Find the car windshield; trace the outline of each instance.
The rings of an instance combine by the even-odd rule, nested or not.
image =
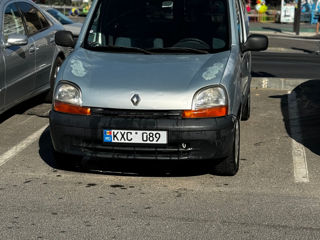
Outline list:
[[[73,21],[59,11],[55,9],[48,9],[47,12],[48,12],[56,19],[62,24],[64,25],[68,24],[72,24],[73,22]]]
[[[157,0],[100,0],[98,3],[88,29],[84,43],[84,47],[91,50],[100,51],[109,51],[111,48],[113,52],[117,49],[109,46],[121,47],[121,52],[126,48],[131,48],[146,50],[152,53],[167,53],[175,54],[179,52],[189,54],[203,54],[228,50],[230,48],[229,41],[229,21],[227,0],[173,0],[169,1]],[[143,52],[138,50],[137,52],[141,53]],[[200,51],[191,51],[193,50],[202,50]]]

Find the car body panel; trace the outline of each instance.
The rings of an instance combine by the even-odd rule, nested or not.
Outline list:
[[[31,37],[34,39],[35,48],[37,49],[36,54],[36,68],[37,76],[35,86],[37,88],[39,88],[48,83],[48,76],[50,76],[51,69],[52,63],[56,49],[56,47],[54,41],[55,32],[50,29],[48,29],[44,31]],[[47,56],[52,56],[51,58]]]
[[[35,82],[36,75],[35,66],[35,56],[36,52],[33,38],[29,37],[27,45],[21,46],[9,46],[3,48],[3,53],[5,64],[6,62],[5,69],[6,73],[5,84],[6,86],[5,103],[7,105],[11,103],[20,101],[25,95],[29,94],[33,91]],[[17,24],[23,26],[22,22],[16,21],[12,21],[11,14],[8,14],[8,18],[4,17],[3,20],[8,26],[8,30],[7,34],[11,33],[10,31],[14,32]],[[13,9],[17,10],[17,5],[12,5],[10,1],[8,4],[4,6],[3,13],[9,6]],[[21,15],[16,19],[21,19],[22,17]],[[25,35],[26,33],[24,28]],[[5,32],[5,28],[3,31]]]
[[[249,50],[248,52],[244,52],[244,53],[240,52],[239,55],[241,59],[240,79],[241,83],[241,87],[240,91],[242,92],[241,103],[245,101],[249,91],[250,91],[251,77],[251,53]],[[244,4],[243,5],[243,1],[239,1],[242,18],[241,21],[242,29],[242,33],[243,37],[242,42],[240,39],[240,44],[244,44],[247,40],[249,36],[249,23],[247,11]]]
[[[129,24],[142,14],[137,10],[137,15],[128,15],[138,9],[132,2],[128,1],[123,10],[118,1],[106,2],[104,8],[97,10],[103,20],[93,15],[99,1],[95,0],[92,5],[73,52],[61,67],[55,86],[56,90],[53,107],[49,117],[52,141],[55,152],[90,157],[98,157],[119,159],[192,160],[205,159],[216,160],[222,164],[224,174],[233,175],[238,171],[240,140],[239,122],[248,100],[251,78],[251,53],[243,51],[243,44],[247,41],[249,33],[247,16],[241,0],[227,0],[228,16],[224,8],[214,8],[217,1],[208,2],[202,1],[183,1],[172,2],[172,18],[158,9],[167,7],[159,2],[159,6],[146,1],[148,21],[143,18],[134,25]],[[127,137],[124,142],[103,140],[104,134],[114,137],[113,132],[122,132],[132,136],[137,131],[167,131],[167,143],[152,147],[155,142],[145,141],[132,141]],[[205,24],[209,14],[212,24],[216,19],[220,19],[217,25],[229,30],[229,38],[220,38],[225,44],[221,47],[215,48],[213,40],[217,35],[210,35],[207,30],[212,28],[216,34],[218,29]],[[192,45],[176,45],[186,39],[196,42],[204,42],[209,47],[192,47]],[[165,20],[160,18],[160,28],[152,19],[163,15],[173,21],[166,25],[161,25]],[[219,86],[219,91],[205,91],[198,95],[200,90]],[[126,43],[116,45],[118,38],[124,38]],[[145,34],[146,30],[155,28],[153,35]],[[196,29],[201,28],[203,36],[190,29]],[[158,48],[154,42],[157,39],[163,42]],[[142,42],[153,40],[153,47]],[[66,42],[71,38],[69,33],[65,33]],[[176,31],[180,31],[172,38],[168,38]],[[75,85],[81,90],[81,95],[75,89]],[[193,103],[196,94],[198,106]],[[108,14],[112,15],[111,19],[105,19]],[[119,16],[112,16],[114,10]],[[170,25],[178,26],[172,30]],[[65,85],[58,89],[60,83]],[[140,98],[133,99],[138,94]],[[150,9],[157,9],[153,13]],[[206,42],[207,37],[212,39]],[[258,50],[264,47],[252,49]],[[90,40],[84,41],[86,37]]]
[[[1,37],[0,36],[0,109],[2,109],[4,105],[5,89],[5,64],[4,57],[3,53],[2,53],[4,49],[1,46],[3,46],[3,41]]]
[[[14,46],[5,48],[3,52],[6,65],[6,76],[5,81],[6,87],[5,104],[7,105],[13,102],[17,102],[21,99],[26,95],[30,94],[34,90],[35,84],[36,75],[35,66],[35,52],[30,52],[30,49],[34,48],[34,43],[32,38],[29,38],[27,46]]]
[[[234,1],[228,1],[229,14],[230,48],[229,56],[225,56],[225,64],[223,73],[219,76],[220,78],[218,81],[218,75],[214,82],[209,83],[205,81],[198,85],[198,90],[211,84],[220,84],[226,88],[228,94],[229,104],[228,113],[230,114],[237,115],[242,102],[243,95],[247,90],[242,89],[245,86],[249,86],[248,82],[252,78],[249,79],[250,72],[251,56],[250,52],[244,54],[245,58],[243,59],[240,47],[240,40],[237,33],[238,29],[237,20],[237,15],[234,10],[236,6]],[[74,53],[81,52],[83,51],[82,47],[90,22],[98,1],[94,1],[85,21],[75,47]],[[196,89],[188,89],[191,90],[181,97],[181,103],[183,98],[184,103],[180,104],[177,102],[171,103],[168,109],[178,108],[179,109],[183,108],[190,109],[193,98],[195,92],[191,93],[191,91]],[[122,101],[127,101],[129,95],[127,94],[124,99],[120,100],[121,104],[114,105],[114,107],[126,106],[132,109],[129,102],[124,106]],[[214,54],[210,54],[213,56],[200,57],[197,55],[190,55],[188,59],[195,58],[215,58]],[[81,79],[72,78],[73,80],[68,79],[69,76],[65,75],[63,79],[73,81],[77,84],[78,81],[82,83]],[[198,73],[201,73],[200,68],[202,68],[203,73],[206,68],[205,62],[202,62],[203,66],[199,66]],[[248,25],[248,19],[244,19],[242,24]],[[84,95],[84,103],[91,103],[90,100],[87,100]],[[163,69],[156,74],[166,74],[162,72],[167,70]],[[214,61],[207,63],[213,67]],[[247,36],[249,31],[248,27],[244,29],[247,31]],[[91,97],[94,98],[94,95],[91,91]],[[92,56],[90,60],[93,61],[94,57]],[[98,74],[92,73],[96,76],[100,76]],[[63,78],[58,76],[58,80]],[[185,66],[187,72],[187,63]],[[162,103],[156,105],[158,106],[162,105]],[[130,92],[132,94],[135,89]],[[167,109],[163,105],[163,109]],[[69,66],[70,62],[66,63]],[[170,84],[174,84],[171,81]],[[100,97],[103,94],[99,94]],[[176,72],[178,76],[178,72]],[[160,95],[158,99],[160,99]]]
[[[68,66],[60,71],[64,73],[62,79],[75,83],[82,89],[83,105],[90,106],[112,108],[137,109],[191,109],[192,105],[192,100],[196,91],[207,86],[219,85],[227,61],[230,53],[229,51],[211,55],[207,54],[191,55],[158,55],[116,54],[101,52],[95,52],[82,49],[77,50],[79,51],[74,52],[65,65]],[[137,107],[132,104],[131,99],[134,94],[139,94],[142,100]]]
[[[132,160],[137,159],[160,160],[198,160],[220,158],[227,156],[232,149],[233,145],[233,127],[236,118],[233,116],[229,116],[218,118],[196,119],[155,119],[146,117],[142,118],[116,117],[95,115],[88,118],[87,116],[65,114],[51,110],[50,115],[50,131],[54,149],[59,152],[89,157],[96,157]],[[112,129],[116,129],[153,130],[157,131],[160,129],[168,132],[168,143],[160,146],[158,144],[151,146],[147,144],[109,144],[103,143],[102,133],[105,128]],[[184,149],[180,146],[184,143],[186,146]]]

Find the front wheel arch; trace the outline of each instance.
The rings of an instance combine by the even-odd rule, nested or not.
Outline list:
[[[56,77],[60,67],[65,59],[65,57],[61,52],[56,58],[53,64],[52,63],[52,67],[50,75],[50,88],[48,93],[45,98],[46,102],[50,102],[52,101],[53,91],[54,86]]]
[[[224,176],[233,176],[238,172],[240,160],[240,120],[237,116],[237,118],[235,118],[234,127],[234,131],[233,146],[231,151],[228,156],[222,159],[217,163],[214,165],[214,169],[213,173],[216,174]]]

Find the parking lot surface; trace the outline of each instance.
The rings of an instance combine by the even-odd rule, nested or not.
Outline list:
[[[320,239],[320,224],[318,220],[320,212],[320,149],[319,144],[320,124],[320,100],[317,92],[320,87],[320,81],[306,81],[292,91],[261,90],[251,89],[252,108],[251,117],[247,122],[241,122],[241,154],[240,170],[235,177],[224,177],[211,174],[211,162],[113,161],[109,160],[87,159],[61,167],[57,166],[53,158],[48,121],[49,104],[38,102],[26,103],[0,117],[0,223],[0,239]]]

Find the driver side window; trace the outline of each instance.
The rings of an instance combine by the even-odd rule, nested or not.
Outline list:
[[[4,28],[3,32],[4,36],[4,41],[6,42],[8,38],[9,35],[14,34],[19,34],[26,35],[22,18],[19,11],[15,6],[14,4],[10,4],[6,9],[5,11],[4,18],[4,25],[3,23]]]

